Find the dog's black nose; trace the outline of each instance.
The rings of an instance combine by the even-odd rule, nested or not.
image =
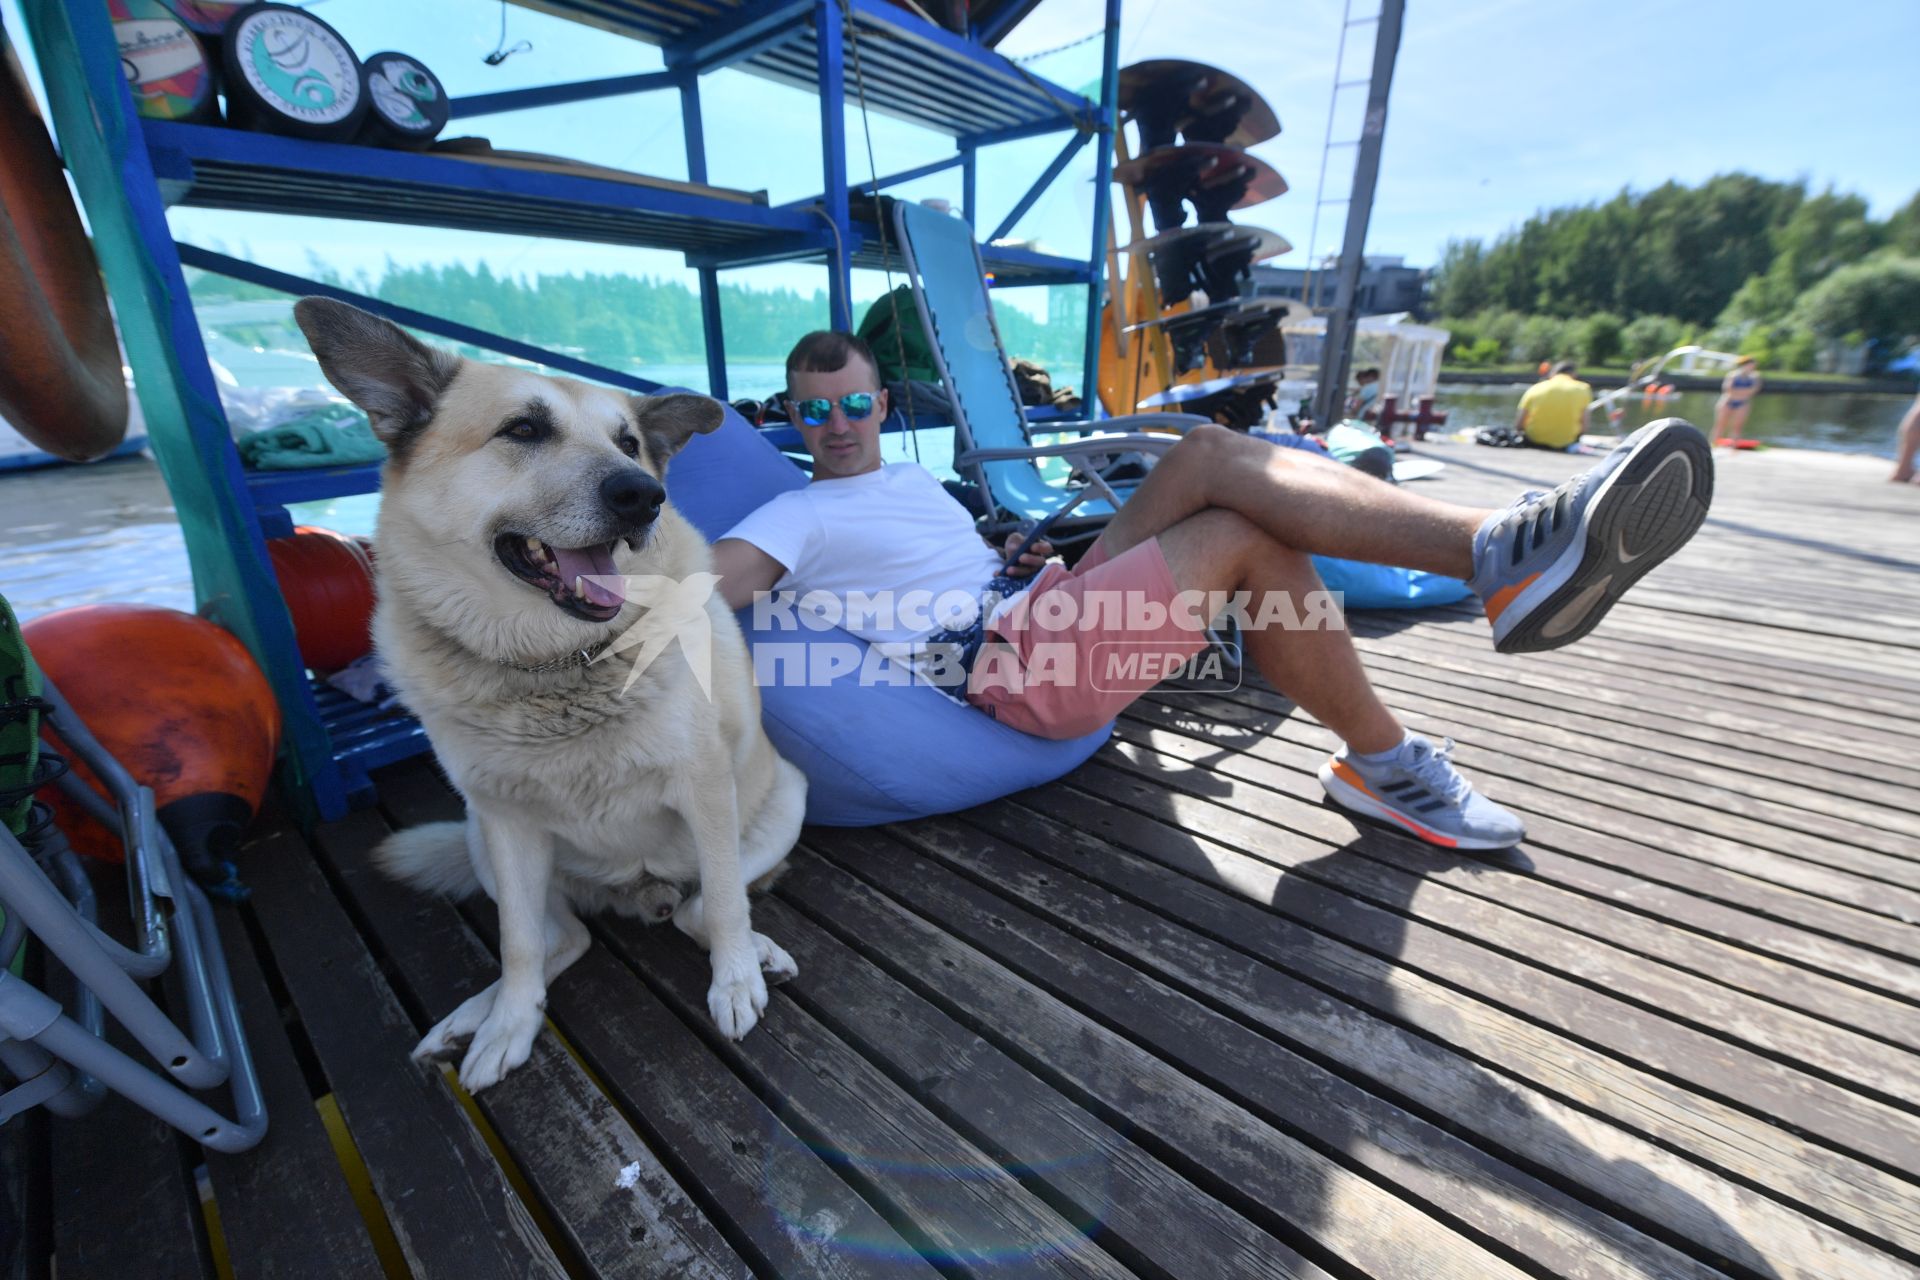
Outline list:
[[[664,488],[657,479],[638,469],[627,469],[609,474],[601,483],[600,492],[603,503],[618,518],[631,524],[644,524],[656,519],[665,497]]]

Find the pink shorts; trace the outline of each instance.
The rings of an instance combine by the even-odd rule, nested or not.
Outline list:
[[[1175,607],[1179,592],[1157,539],[1150,539],[1108,560],[1103,542],[1097,542],[1072,571],[1054,563],[991,624],[969,679],[968,700],[991,716],[1023,732],[1055,740],[1082,736],[1113,720],[1127,706],[1208,645],[1204,619]]]

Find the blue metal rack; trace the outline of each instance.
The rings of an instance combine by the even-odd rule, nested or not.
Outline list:
[[[304,671],[265,543],[292,528],[286,504],[377,490],[378,466],[252,473],[239,466],[181,271],[191,265],[298,293],[328,293],[420,329],[640,392],[657,389],[645,379],[173,241],[164,212],[171,204],[576,239],[681,251],[698,275],[711,392],[727,396],[718,271],[772,261],[824,261],[834,326],[851,329],[850,268],[896,266],[878,227],[853,216],[851,196],[959,168],[966,216],[978,226],[975,181],[981,147],[1054,132],[1072,136],[988,240],[1003,237],[1089,141],[1096,145],[1096,215],[1083,259],[986,244],[981,251],[998,284],[1085,284],[1089,293],[1085,386],[1094,387],[1117,77],[1118,0],[1107,0],[1101,101],[1094,102],[1036,76],[990,49],[1032,1],[1007,5],[964,38],[880,0],[515,0],[527,7],[661,46],[666,70],[456,99],[455,118],[654,91],[680,94],[689,183],[657,186],[151,120],[135,115],[102,0],[22,0],[59,138],[91,222],[155,450],[187,535],[200,607],[250,645],[284,709],[286,789],[307,817],[335,818],[371,791],[368,770],[427,749],[417,721],[355,703]],[[707,178],[699,77],[727,66],[818,94],[825,190],[817,197],[780,206],[697,189]],[[843,121],[848,104],[906,120],[954,139],[953,156],[866,183],[849,179]]]

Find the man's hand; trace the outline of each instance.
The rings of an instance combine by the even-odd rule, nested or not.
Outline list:
[[[1043,538],[1035,541],[1021,557],[1020,561],[1003,570],[1006,576],[1016,578],[1028,577],[1038,571],[1053,553],[1053,548],[1050,542]],[[1008,537],[1001,550],[1003,559],[1013,553],[1026,536],[1016,531]]]

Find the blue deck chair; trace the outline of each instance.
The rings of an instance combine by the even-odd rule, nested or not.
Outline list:
[[[983,533],[996,534],[1038,523],[1058,547],[1091,541],[1116,512],[1133,486],[1110,482],[1103,474],[1129,455],[1161,455],[1176,442],[1177,436],[1144,433],[1147,427],[1183,432],[1209,420],[1195,415],[1172,413],[1134,415],[1107,420],[1097,432],[1051,444],[1034,445],[1009,362],[995,325],[983,265],[972,229],[964,219],[906,201],[895,202],[892,215],[923,330],[950,398],[955,429],[955,470],[987,497],[988,517]],[[1043,474],[1039,459],[1064,458],[1074,469],[1065,485]]]

